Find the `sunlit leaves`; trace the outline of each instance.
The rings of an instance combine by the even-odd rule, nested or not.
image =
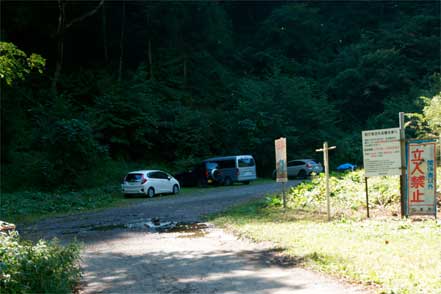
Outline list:
[[[4,42],[0,42],[0,79],[3,79],[7,85],[11,86],[14,81],[20,80],[24,80],[28,74],[30,74],[32,70],[35,70],[42,74],[45,64],[45,59],[37,54],[33,53],[28,57],[25,52],[19,49],[12,43]]]
[[[429,127],[435,134],[441,135],[441,91],[439,94],[435,96],[428,100],[428,104],[427,105],[424,109],[423,111]]]

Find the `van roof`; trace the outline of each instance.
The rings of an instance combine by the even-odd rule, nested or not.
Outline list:
[[[216,157],[205,159],[204,162],[209,161],[221,160],[225,160],[234,159],[238,157],[252,157],[252,155],[235,155],[231,156],[228,156]]]

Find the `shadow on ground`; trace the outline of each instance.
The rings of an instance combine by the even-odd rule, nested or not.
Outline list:
[[[274,259],[281,249],[276,250],[240,251],[210,251],[206,252],[194,251],[158,252],[136,255],[129,255],[121,253],[103,253],[84,256],[87,261],[83,268],[86,275],[81,287],[84,293],[209,293],[269,293],[291,291],[303,289],[305,285],[301,281],[294,282],[287,271],[275,271],[270,269],[276,267],[288,265]],[[290,267],[296,263],[291,262]]]

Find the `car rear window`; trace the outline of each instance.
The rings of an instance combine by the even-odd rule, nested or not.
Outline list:
[[[251,167],[255,165],[255,163],[253,159],[254,158],[240,158],[238,161],[239,168],[240,167]]]
[[[206,166],[208,170],[219,169],[235,168],[236,167],[236,163],[234,159],[227,159],[223,160],[219,160],[206,162]]]
[[[206,162],[206,166],[207,170],[217,169],[218,167],[218,163],[214,162]]]
[[[132,182],[141,181],[141,180],[143,176],[143,174],[129,174],[127,175],[125,180],[128,182]]]

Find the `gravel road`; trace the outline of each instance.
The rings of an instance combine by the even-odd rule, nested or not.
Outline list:
[[[81,264],[84,274],[79,293],[296,293],[300,294],[325,293],[359,294],[368,292],[361,288],[343,283],[313,272],[296,267],[295,262],[285,260],[270,243],[253,243],[247,240],[240,239],[208,223],[201,223],[201,216],[221,211],[230,206],[264,196],[265,194],[280,190],[280,185],[273,183],[244,185],[236,185],[231,187],[207,188],[206,192],[196,192],[192,195],[168,196],[145,200],[128,207],[114,208],[103,211],[49,219],[26,227],[18,228],[22,235],[32,239],[57,237],[63,240],[71,240],[74,236],[85,243]],[[289,185],[295,185],[297,181],[290,181]]]

